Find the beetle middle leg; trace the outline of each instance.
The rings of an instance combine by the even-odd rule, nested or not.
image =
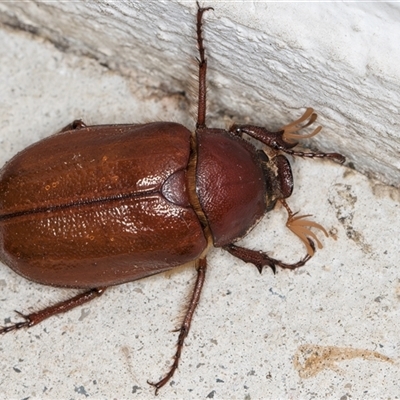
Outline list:
[[[11,331],[16,330],[23,328],[28,328],[33,326],[52,316],[62,313],[66,312],[76,307],[86,303],[102,295],[107,287],[103,287],[101,288],[95,288],[85,292],[79,294],[71,298],[53,305],[45,308],[37,312],[25,315],[17,311],[17,312],[24,320],[24,321],[8,326],[0,328],[0,334],[6,333]]]
[[[196,281],[188,309],[187,309],[185,317],[182,324],[180,328],[175,331],[179,331],[179,335],[177,345],[177,349],[175,354],[173,363],[165,377],[158,382],[154,383],[147,381],[148,383],[156,388],[155,394],[157,395],[159,389],[165,385],[172,377],[178,367],[185,338],[186,338],[189,332],[191,323],[193,316],[195,310],[199,302],[202,288],[204,283],[207,265],[206,258],[202,258],[204,259],[200,259],[196,262],[197,270],[197,277]]]
[[[212,7],[202,8],[200,7],[198,1],[197,3],[198,10],[197,15],[197,39],[199,55],[198,63],[199,67],[199,80],[198,103],[198,115],[197,119],[196,128],[205,128],[206,126],[205,122],[206,112],[206,82],[207,60],[205,57],[205,51],[203,43],[202,30],[202,22],[203,12],[214,9]]]

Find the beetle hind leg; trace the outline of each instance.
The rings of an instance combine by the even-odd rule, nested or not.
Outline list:
[[[81,120],[74,120],[74,121],[70,123],[63,128],[57,133],[59,133],[81,129],[86,127],[86,124]]]
[[[26,315],[16,311],[24,320],[24,321],[0,328],[0,334],[6,333],[24,328],[28,328],[33,326],[50,317],[58,314],[66,312],[76,307],[86,303],[103,294],[106,288],[105,287],[101,288],[95,288],[85,292],[79,294],[71,298],[48,307],[37,312]]]
[[[196,262],[197,270],[197,277],[193,292],[192,297],[181,327],[176,330],[179,334],[176,352],[174,356],[174,360],[172,365],[170,369],[163,379],[155,383],[148,381],[147,382],[155,388],[155,394],[157,395],[159,389],[165,385],[172,377],[178,367],[185,338],[186,338],[189,332],[192,318],[195,310],[199,302],[200,298],[201,291],[204,283],[207,265],[206,262],[206,258],[200,259]]]

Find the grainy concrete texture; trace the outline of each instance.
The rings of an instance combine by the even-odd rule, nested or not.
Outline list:
[[[212,2],[216,11],[206,14],[206,45],[210,55],[210,99],[209,126],[221,127],[232,121],[251,121],[274,129],[298,117],[308,105],[316,108],[323,129],[311,146],[345,153],[356,169],[326,161],[293,159],[295,190],[288,202],[293,210],[312,216],[328,230],[330,238],[320,237],[324,245],[305,267],[293,272],[279,270],[275,276],[267,269],[260,275],[254,266],[239,261],[220,249],[212,250],[208,258],[209,270],[201,300],[184,348],[180,366],[171,382],[159,392],[159,399],[363,398],[368,399],[400,398],[399,369],[400,346],[399,189],[385,183],[399,184],[399,53],[393,21],[399,21],[400,7],[394,4],[291,4],[244,2]],[[152,3],[120,2],[0,3],[0,165],[26,146],[55,132],[73,119],[81,118],[89,124],[141,122],[170,119],[194,128],[195,95],[190,93],[196,79],[193,2],[172,1]],[[176,334],[171,331],[179,325],[196,273],[189,268],[112,288],[100,299],[27,330],[7,334],[0,338],[0,397],[14,399],[153,398],[153,391],[145,380],[158,380],[167,369],[175,348]],[[0,270],[0,325],[16,319],[13,310],[31,312],[70,296],[71,291],[32,284],[3,266]],[[280,207],[269,213],[241,243],[287,261],[296,260],[305,253],[302,244],[285,228],[286,214]]]

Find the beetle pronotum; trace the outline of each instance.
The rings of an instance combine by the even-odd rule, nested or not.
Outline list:
[[[275,132],[253,125],[234,125],[228,130],[208,128],[206,124],[206,81],[207,63],[202,35],[202,20],[204,12],[211,9],[198,7],[197,18],[197,32],[199,79],[197,124],[194,134],[178,123],[162,122],[144,124],[88,126],[77,119],[58,133],[29,147],[15,156],[0,172],[0,257],[2,261],[27,279],[48,285],[86,289],[83,293],[29,315],[19,314],[25,320],[2,328],[0,334],[33,326],[53,315],[65,312],[102,295],[107,287],[143,278],[190,262],[196,266],[197,277],[190,302],[179,331],[177,347],[172,365],[164,377],[153,385],[157,391],[169,381],[178,367],[185,338],[188,334],[193,314],[199,301],[207,266],[206,257],[210,246],[221,247],[239,259],[254,264],[261,273],[264,267],[294,269],[303,266],[314,254],[316,244],[321,245],[311,227],[326,232],[322,226],[293,213],[285,200],[292,194],[293,182],[289,161],[283,154],[302,157],[327,158],[343,163],[344,157],[336,153],[301,152],[293,150],[298,140],[318,134],[320,126],[307,136],[298,132],[315,121],[317,115],[309,107],[301,118]],[[298,262],[291,264],[284,263],[261,252],[238,246],[234,243],[246,234],[279,201],[288,211],[287,226],[303,241],[308,254]],[[269,148],[269,156],[243,139],[244,135],[252,137]]]

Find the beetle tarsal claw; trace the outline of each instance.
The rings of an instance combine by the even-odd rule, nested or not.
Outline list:
[[[309,126],[314,123],[317,118],[317,115],[312,108],[307,108],[304,114],[298,119],[289,124],[282,127],[280,131],[283,131],[283,138],[286,142],[291,143],[296,142],[301,139],[310,138],[318,134],[322,128],[321,126],[317,127],[314,131],[308,134],[303,134],[297,133],[301,130]],[[308,120],[304,125],[300,124]]]
[[[323,226],[317,223],[312,221],[304,218],[310,217],[312,215],[303,215],[297,216],[294,214],[289,216],[286,225],[290,230],[302,240],[306,247],[308,252],[309,256],[313,256],[315,250],[310,244],[310,239],[314,239],[320,249],[323,247],[323,246],[314,232],[312,232],[310,228],[315,228],[321,230],[328,238],[328,234]]]
[[[22,329],[20,328],[25,328],[29,327],[31,323],[31,319],[27,316],[15,310],[15,312],[21,316],[24,320],[25,321],[15,323],[11,325],[5,326],[0,326],[0,334],[2,334],[7,333],[12,331]]]

